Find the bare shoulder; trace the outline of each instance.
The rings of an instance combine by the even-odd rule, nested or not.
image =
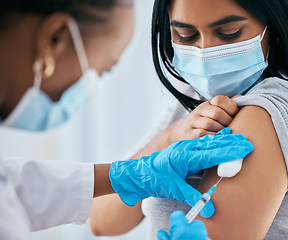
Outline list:
[[[245,158],[241,172],[233,178],[222,180],[212,198],[216,211],[212,218],[208,219],[198,218],[204,221],[207,227],[210,238],[215,239],[254,239],[263,239],[269,229],[285,195],[287,187],[287,172],[285,162],[280,144],[270,116],[265,109],[255,106],[248,106],[241,109],[230,125],[233,134],[243,134],[251,141],[254,147],[254,151]],[[207,170],[199,188],[201,192],[208,190],[219,178],[216,172],[216,168],[212,168]]]

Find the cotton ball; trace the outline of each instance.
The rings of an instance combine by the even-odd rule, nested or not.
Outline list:
[[[221,165],[218,165],[217,173],[219,177],[226,177],[228,178],[233,177],[241,171],[243,159],[238,159],[233,161],[232,161],[220,164]]]

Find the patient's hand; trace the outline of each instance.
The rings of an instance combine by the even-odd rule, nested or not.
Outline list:
[[[174,142],[180,140],[199,138],[208,134],[215,135],[219,131],[228,126],[234,117],[238,113],[239,109],[235,102],[229,98],[220,94],[209,101],[205,102],[200,105],[188,115],[178,120],[169,126],[166,130],[168,132],[171,142]]]

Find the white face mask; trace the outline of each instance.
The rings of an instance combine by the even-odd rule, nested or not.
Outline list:
[[[34,79],[34,84],[32,88],[28,89],[16,107],[7,119],[3,121],[2,125],[9,127],[32,131],[38,131],[47,130],[58,126],[64,123],[68,120],[80,109],[95,95],[97,88],[98,75],[94,69],[89,69],[88,61],[87,57],[77,22],[73,20],[69,23],[69,27],[79,61],[83,76],[65,91],[58,102],[54,102],[42,91],[40,89],[42,78],[42,70],[37,70]],[[41,69],[41,61],[40,65],[39,69]]]
[[[200,49],[193,46],[185,46],[172,43],[174,50],[174,56],[172,64],[176,71],[201,95],[208,100],[218,95],[224,95],[230,97],[232,97],[243,93],[256,83],[268,65],[267,65],[262,51],[261,42],[265,34],[267,28],[266,26],[263,34],[249,40],[241,42],[226,45],[222,45],[210,48]]]

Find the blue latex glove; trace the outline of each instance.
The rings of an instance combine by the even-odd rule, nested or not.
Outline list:
[[[163,230],[158,231],[157,236],[158,240],[210,240],[210,239],[207,235],[207,231],[205,226],[204,223],[198,220],[192,222],[189,225],[182,211],[177,211],[173,213],[172,212],[170,219],[170,234],[169,234]]]
[[[191,205],[192,206],[200,199],[201,194],[185,182],[186,177],[196,173],[201,170],[233,160],[243,158],[253,150],[253,147],[246,137],[239,135],[232,135],[230,128],[226,128],[215,135],[208,135],[198,139],[178,141],[160,152],[153,153],[151,156],[143,157],[137,160],[120,161],[112,163],[109,174],[111,184],[114,190],[120,197],[125,204],[129,206],[134,206],[137,202],[149,197],[168,198],[177,200]],[[210,200],[199,214],[204,217],[210,217],[214,214],[215,208]]]

